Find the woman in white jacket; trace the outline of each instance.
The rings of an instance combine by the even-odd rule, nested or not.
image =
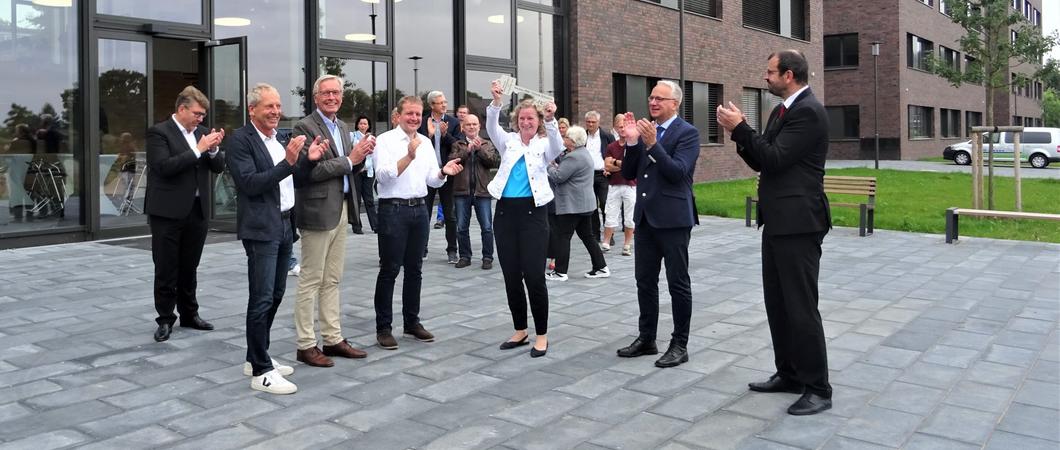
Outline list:
[[[488,187],[490,194],[498,200],[494,221],[497,254],[504,278],[508,303],[512,314],[515,333],[499,347],[503,350],[512,349],[528,343],[527,297],[535,324],[536,339],[530,352],[531,358],[545,355],[548,347],[547,336],[548,295],[544,271],[549,233],[546,206],[554,197],[548,182],[547,170],[549,162],[554,160],[563,150],[563,145],[554,116],[557,106],[549,101],[542,112],[529,99],[519,103],[514,110],[518,132],[507,132],[499,125],[502,91],[498,82],[494,81],[491,87],[493,102],[486,108],[487,133],[500,154],[501,162],[495,177]],[[539,135],[543,125],[547,133],[545,138]]]

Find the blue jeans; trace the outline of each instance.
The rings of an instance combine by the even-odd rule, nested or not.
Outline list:
[[[274,369],[268,351],[270,344],[270,330],[286,289],[287,269],[292,253],[293,232],[289,219],[285,223],[283,239],[278,241],[242,240],[247,256],[249,295],[246,318],[247,361],[251,363],[254,376],[259,376]]]
[[[491,197],[479,197],[464,195],[458,195],[453,197],[455,202],[456,227],[459,256],[462,259],[471,259],[472,255],[469,231],[470,227],[470,217],[473,205],[477,220],[481,230],[482,250],[483,260],[493,260],[493,247],[492,202]]]
[[[420,294],[422,281],[422,256],[431,224],[428,209],[422,205],[410,206],[380,203],[378,209],[377,235],[381,264],[376,284],[374,299],[377,332],[390,331],[392,326],[393,291],[398,273],[404,268],[402,299],[403,326],[407,329],[419,323]]]

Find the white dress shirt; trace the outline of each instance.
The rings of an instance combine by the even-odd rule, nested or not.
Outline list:
[[[201,154],[197,150],[197,142],[194,134],[195,128],[193,127],[190,131],[184,128],[184,126],[179,122],[174,114],[170,116],[182,134],[196,158],[201,158]],[[212,158],[216,156],[219,150],[216,146],[207,152],[210,157]],[[196,189],[196,197],[200,196],[198,189]]]
[[[427,197],[427,187],[440,188],[445,182],[447,177],[443,176],[439,177],[440,172],[439,163],[430,139],[418,133],[419,144],[415,152],[415,157],[399,176],[398,171],[398,161],[407,155],[410,139],[407,133],[398,127],[378,135],[372,156],[377,184],[378,199],[410,199]]]
[[[285,159],[286,151],[276,138],[277,131],[273,129],[271,135],[267,136],[258,129],[255,125],[255,129],[265,145],[275,166]],[[280,208],[281,212],[289,211],[294,206],[295,202],[293,176],[289,175],[279,182],[280,194]]]
[[[558,124],[555,119],[544,123],[548,139],[535,135],[530,141],[528,145],[524,145],[518,133],[512,132],[505,132],[499,124],[500,107],[493,106],[491,102],[487,107],[487,133],[501,156],[501,161],[495,177],[488,186],[489,193],[496,199],[500,199],[513,166],[521,158],[525,156],[526,169],[536,206],[542,206],[553,200],[554,194],[549,185],[547,172],[548,164],[556,158],[564,149],[562,139],[559,135]]]
[[[807,85],[798,90],[790,96],[785,99],[783,103],[785,109],[790,109],[793,103],[798,96],[804,91],[810,87]]]
[[[602,155],[601,146],[600,131],[599,129],[594,133],[587,135],[586,148],[589,152],[592,159],[594,171],[602,171],[604,168],[604,163]]]

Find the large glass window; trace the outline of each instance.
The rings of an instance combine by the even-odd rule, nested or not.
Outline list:
[[[467,73],[467,92],[466,90],[467,105],[471,113],[478,115],[483,126],[481,127],[482,137],[486,137],[486,128],[484,124],[486,108],[486,106],[492,102],[491,82],[506,74],[491,72],[469,70]],[[503,109],[499,118],[499,122],[504,130],[510,130],[509,124],[510,120],[509,114],[513,107],[512,102],[518,99],[502,99]]]
[[[100,140],[99,144],[100,220],[103,226],[143,222],[143,209],[147,178],[144,171],[146,167],[145,140],[145,131],[149,124],[147,106],[148,93],[147,84],[147,42],[99,38],[98,44],[99,112]],[[166,105],[156,105],[156,109],[164,110]]]
[[[750,27],[798,39],[809,39],[806,14],[807,9],[806,0],[742,0],[743,12],[743,26]]]
[[[934,113],[934,108],[912,105],[908,105],[908,133],[910,139],[925,139],[934,137],[933,117]]]
[[[908,67],[921,70],[928,70],[927,63],[928,57],[932,54],[934,46],[932,41],[927,40],[912,34],[907,34],[907,63]]]
[[[453,19],[452,2],[444,1],[402,1],[395,3],[395,29],[408,31],[396,34],[394,59],[397,97],[414,94],[423,97],[432,90],[438,90],[453,98],[454,75],[453,40]]]
[[[133,0],[97,0],[96,12],[103,14],[191,24],[202,24],[202,0],[177,0],[155,1]]]
[[[0,126],[0,234],[50,228],[81,225],[78,192],[81,184],[80,155],[73,155],[80,138],[74,133],[81,121],[78,110],[82,96],[78,89],[78,1],[66,7],[50,7],[24,1],[0,0],[0,65],[5,69],[0,72],[0,106],[8,109]]]
[[[465,35],[467,54],[507,59],[511,59],[511,2],[507,0],[467,0],[465,8],[466,14]],[[525,19],[521,14],[516,20],[521,23]]]
[[[858,34],[854,33],[852,34],[832,35],[824,37],[824,64],[825,68],[855,67],[859,64],[858,41]]]
[[[830,139],[837,140],[858,139],[860,136],[860,125],[859,108],[856,104],[852,106],[830,106],[826,107],[829,116],[830,134]]]
[[[973,111],[965,111],[965,125],[966,123],[965,132],[965,136],[970,137],[971,135],[971,127],[978,126],[982,126],[982,113]]]
[[[384,1],[319,0],[319,10],[320,22],[318,35],[320,38],[386,45],[386,6]]]
[[[721,85],[705,83],[686,81],[684,88],[684,98],[682,104],[682,108],[684,112],[684,119],[695,126],[699,131],[701,144],[720,144],[720,134],[717,122],[716,110],[721,96]]]
[[[303,1],[291,0],[215,0],[214,5],[216,17],[236,17],[246,20],[242,22],[231,22],[239,26],[224,25],[215,18],[215,35],[220,39],[247,35],[248,87],[260,82],[271,84],[279,91],[284,116],[279,126],[281,133],[289,132],[294,122],[304,115],[303,104],[306,100],[305,71],[305,57],[304,6]]]
[[[555,77],[555,21],[553,15],[519,9],[518,16],[526,19],[517,22],[517,34],[518,56],[517,73],[518,85],[550,95],[556,96]]]
[[[388,63],[382,62],[349,59],[334,57],[322,57],[320,73],[340,76],[344,80],[342,105],[337,116],[349,125],[353,131],[358,117],[365,116],[370,120],[372,133],[377,135],[390,129],[387,72]]]
[[[942,108],[940,111],[940,122],[941,128],[940,133],[943,138],[951,137],[958,137],[961,135],[960,116],[960,111],[958,110]]]

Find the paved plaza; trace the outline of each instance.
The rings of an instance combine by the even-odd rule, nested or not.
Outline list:
[[[762,298],[758,232],[733,219],[706,217],[693,231],[690,251],[694,301],[689,363],[670,369],[656,369],[653,357],[618,359],[614,350],[631,342],[638,329],[633,258],[607,253],[612,279],[581,279],[589,267],[585,251],[575,239],[570,281],[550,284],[550,345],[547,357],[530,359],[527,347],[503,352],[496,347],[512,333],[500,270],[456,269],[445,263],[443,230],[432,230],[431,257],[424,262],[423,320],[439,341],[427,344],[399,337],[400,349],[388,352],[375,345],[372,299],[378,261],[375,235],[349,236],[342,292],[343,331],[353,344],[370,352],[366,360],[337,360],[334,368],[314,368],[296,363],[292,309],[297,279],[292,277],[272,333],[272,356],[295,367],[296,395],[276,396],[251,390],[241,368],[245,357],[246,258],[240,243],[224,233],[212,236],[199,269],[201,315],[218,327],[212,333],[176,328],[169,342],[153,342],[152,258],[140,239],[121,244],[93,242],[0,251],[0,449],[102,448],[264,448],[451,449],[854,448],[1057,449],[1060,444],[1060,334],[1060,245],[962,237],[957,245],[945,245],[943,236],[878,230],[874,236],[859,238],[856,229],[836,228],[824,240],[820,309],[825,321],[835,408],[817,416],[793,417],[784,412],[797,395],[750,393],[746,384],[772,374],[772,354]],[[664,288],[659,346],[666,346],[672,325]]]

